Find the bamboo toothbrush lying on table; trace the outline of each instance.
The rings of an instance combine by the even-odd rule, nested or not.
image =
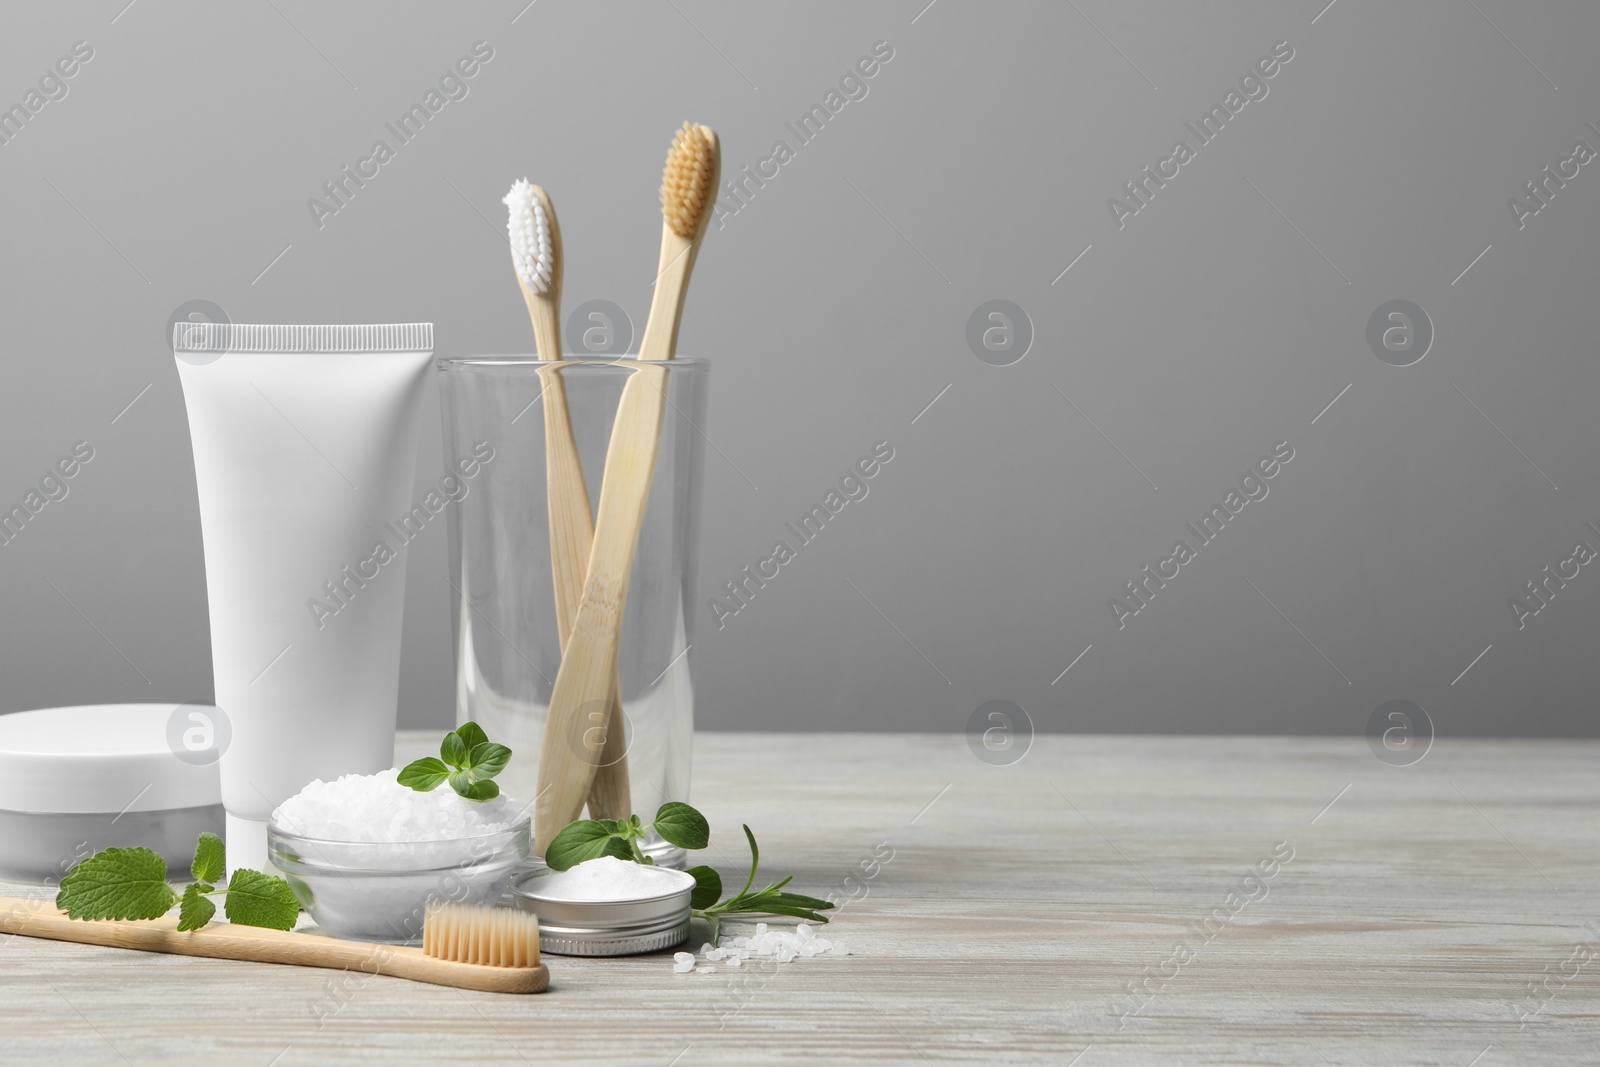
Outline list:
[[[556,834],[579,816],[599,759],[597,747],[588,741],[586,710],[605,700],[616,671],[622,616],[633,562],[655,468],[667,383],[664,368],[650,364],[673,359],[688,281],[709,222],[720,176],[719,140],[710,128],[685,123],[669,152],[661,192],[664,223],[655,295],[636,364],[623,390],[610,439],[593,542],[579,606],[554,687],[540,757],[540,794],[535,807],[535,842],[541,856]]]
[[[594,535],[590,503],[570,419],[564,381],[558,368],[542,371],[548,506],[552,569],[559,644],[565,652],[576,616]],[[559,317],[565,255],[555,211],[546,190],[523,179],[516,182],[503,201],[508,207],[508,230],[514,266],[531,317],[539,360],[552,362],[562,360]],[[605,743],[596,757],[600,761],[588,797],[591,818],[626,818],[632,811],[626,760],[626,740],[620,710],[620,690],[613,674],[613,688],[606,704]]]
[[[535,993],[548,989],[549,973],[540,960],[537,916],[526,912],[451,904],[431,906],[425,915],[422,948],[378,944],[234,924],[212,923],[191,932],[177,931],[178,916],[136,921],[71,919],[46,900],[13,899],[0,902],[0,931],[32,937],[146,951],[224,959],[351,970],[486,992]]]

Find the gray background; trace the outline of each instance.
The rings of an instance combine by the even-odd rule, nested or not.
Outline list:
[[[1576,2],[1016,3],[601,3],[353,4],[105,2],[6,7],[0,42],[0,102],[13,103],[80,38],[95,56],[0,154],[4,373],[0,386],[0,500],[13,504],[76,439],[92,443],[96,457],[0,556],[0,706],[206,698],[211,690],[200,535],[184,407],[164,327],[188,299],[214,300],[237,322],[436,322],[440,355],[525,349],[530,331],[503,248],[501,194],[524,173],[555,196],[568,249],[566,304],[613,299],[643,328],[659,233],[656,187],[670,132],[687,117],[718,129],[729,173],[758,159],[880,39],[895,57],[740,213],[706,238],[680,348],[715,360],[695,646],[704,728],[953,730],[986,700],[1014,700],[1046,731],[1360,733],[1374,707],[1398,697],[1426,707],[1440,734],[1592,735],[1600,577],[1588,568],[1520,632],[1506,602],[1597,522],[1594,252],[1600,164],[1585,169],[1519,232],[1505,201],[1600,122],[1600,7]],[[402,723],[443,726],[453,711],[443,527],[437,523],[410,550]],[[897,456],[815,544],[719,631],[703,603],[881,438]],[[1296,458],[1146,609],[1118,630],[1106,602],[1281,439]],[[317,229],[305,204],[480,39],[495,58],[344,210]],[[1105,201],[1178,138],[1280,39],[1296,51],[1269,88],[1120,231]],[[1364,341],[1368,314],[1396,297],[1422,305],[1437,331],[1428,357],[1405,369],[1380,363]],[[1023,361],[1000,368],[979,361],[964,339],[969,314],[996,297],[1022,306],[1037,336]],[[430,399],[417,486],[442,466],[436,402]]]

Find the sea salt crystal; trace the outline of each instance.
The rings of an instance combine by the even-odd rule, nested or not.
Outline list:
[[[780,964],[786,964],[798,957],[813,957],[828,953],[838,956],[850,955],[850,950],[842,944],[817,935],[814,927],[806,923],[797,924],[793,932],[771,929],[765,922],[757,925],[755,934],[733,938],[718,947],[703,942],[699,954],[707,961],[724,961],[729,968],[741,967],[746,960],[773,958]],[[697,969],[714,974],[716,967],[701,966]],[[694,958],[691,954],[679,953],[679,955]]]
[[[459,866],[482,858],[482,837],[508,831],[528,821],[518,803],[503,795],[486,802],[469,801],[446,787],[421,793],[397,782],[399,770],[391,769],[371,775],[346,775],[331,781],[316,780],[276,808],[270,820],[283,832],[320,842],[316,847],[318,862],[330,865],[368,866],[380,860],[394,869],[411,870]],[[407,846],[376,857],[370,846],[375,843]]]
[[[662,896],[692,886],[693,877],[673,869],[644,865],[607,855],[578,864],[566,871],[553,873],[540,878],[537,883],[537,895],[556,900],[586,902],[636,900]]]
[[[674,965],[673,969],[675,973],[686,973],[693,970],[696,965],[694,954],[682,951],[674,953]]]
[[[520,806],[503,795],[487,802],[468,801],[447,787],[421,793],[397,782],[399,770],[390,769],[371,775],[346,775],[330,782],[315,780],[275,810],[271,820],[287,832],[301,837],[342,842],[448,842],[508,830],[519,822]]]

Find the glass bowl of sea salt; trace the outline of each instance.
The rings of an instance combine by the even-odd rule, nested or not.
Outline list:
[[[530,820],[520,804],[504,796],[485,802],[468,801],[446,786],[422,793],[398,784],[396,768],[373,775],[347,775],[331,782],[315,781],[274,811],[268,827],[268,856],[322,932],[339,938],[392,943],[420,943],[424,916],[430,902],[445,901],[492,906],[505,891],[516,868],[530,856]]]

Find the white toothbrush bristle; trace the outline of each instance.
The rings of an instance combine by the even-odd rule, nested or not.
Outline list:
[[[516,181],[502,201],[508,206],[508,232],[515,269],[522,282],[538,293],[544,293],[549,289],[553,275],[553,255],[549,220],[540,198],[534,195],[531,184],[525,179]]]

